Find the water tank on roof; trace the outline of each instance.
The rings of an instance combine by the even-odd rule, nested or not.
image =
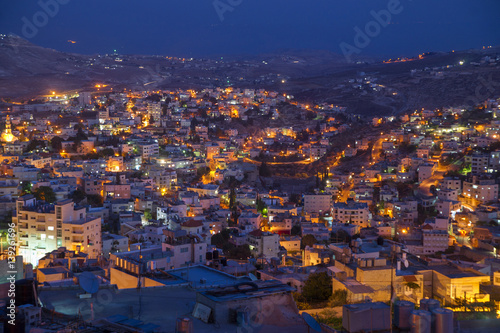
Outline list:
[[[434,320],[434,332],[437,333],[452,333],[454,332],[453,325],[453,311],[448,309],[438,308],[432,311],[433,316],[435,317]]]
[[[440,308],[440,303],[438,300],[432,299],[421,299],[420,302],[420,310],[431,311],[435,309]]]
[[[413,310],[411,313],[411,332],[414,333],[430,333],[431,331],[431,313],[427,311],[421,310]]]
[[[177,318],[176,323],[175,333],[192,333],[193,331],[193,324],[191,319],[187,317],[182,317],[184,318]]]
[[[411,317],[411,313],[414,309],[416,305],[412,302],[406,301],[397,301],[394,306],[394,325],[401,330],[411,330],[411,323],[410,319]]]

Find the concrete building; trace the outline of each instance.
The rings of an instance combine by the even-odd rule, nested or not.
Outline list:
[[[289,253],[298,252],[302,249],[300,248],[301,244],[301,237],[297,236],[288,236],[282,235],[280,239],[280,246],[284,247],[287,251]]]
[[[127,181],[124,175],[117,175],[116,181],[103,184],[103,198],[120,199],[131,199],[131,185]]]
[[[279,251],[279,243],[280,236],[269,232],[263,232],[260,230],[254,230],[248,234],[248,243],[250,247],[252,254],[256,257],[263,257],[269,259],[274,257],[278,257]]]
[[[418,181],[421,182],[429,178],[433,175],[437,168],[437,165],[434,163],[425,163],[418,166]]]
[[[485,154],[475,154],[470,157],[471,163],[471,171],[472,175],[474,175],[483,174],[488,172],[489,160],[489,155]]]
[[[333,207],[332,216],[334,220],[338,220],[342,223],[353,223],[362,227],[369,227],[369,222],[371,218],[371,214],[368,207],[368,204],[363,202],[356,202],[352,200],[348,200],[347,203],[340,202],[334,203]]]
[[[424,281],[428,287],[425,288],[426,297],[430,297],[438,299],[445,305],[456,305],[461,299],[465,299],[470,302],[486,302],[490,300],[489,295],[481,293],[480,288],[481,284],[490,282],[490,277],[471,268],[465,268],[455,264],[449,263],[445,263],[440,265],[431,265],[428,270],[419,271],[419,273],[424,275]]]
[[[102,253],[105,258],[109,258],[111,253],[121,252],[125,252],[129,250],[129,238],[124,236],[107,233],[102,233]]]
[[[481,179],[475,176],[474,176],[471,181],[464,181],[463,186],[463,196],[474,201],[484,202],[496,202],[498,199],[498,195],[499,185],[495,184],[495,180],[491,179]]]
[[[207,244],[201,242],[197,236],[188,234],[185,230],[178,230],[174,231],[170,230],[164,230],[163,232],[165,236],[165,241],[162,245],[162,249],[164,252],[168,250],[172,253],[170,262],[167,267],[167,269],[174,269],[196,264],[201,264],[205,262],[207,250]]]
[[[39,260],[48,252],[55,250],[61,246],[73,251],[86,253],[92,258],[97,258],[101,253],[102,248],[101,237],[101,218],[88,217],[85,207],[76,207],[73,201],[68,199],[51,204],[47,204],[41,201],[37,201],[32,195],[26,195],[19,198],[16,203],[16,210],[11,220],[16,224],[19,240],[18,254],[23,256],[24,262],[29,262],[36,266]]]
[[[306,194],[303,196],[304,204],[304,208],[305,212],[310,213],[318,213],[322,214],[331,212],[332,198],[331,194]]]
[[[150,102],[152,103],[148,103],[147,109],[150,121],[151,122],[156,122],[160,120],[162,114],[162,110],[161,103],[157,102]]]

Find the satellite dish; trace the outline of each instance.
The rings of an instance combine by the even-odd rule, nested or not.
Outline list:
[[[305,312],[303,312],[302,315],[302,317],[307,324],[309,326],[307,327],[311,329],[315,332],[321,332],[322,330],[320,325],[312,316]]]
[[[251,281],[255,281],[258,280],[256,276],[254,274],[250,273],[249,272],[249,276],[251,280]]]
[[[96,276],[93,274],[89,272],[84,272],[78,277],[80,287],[87,293],[92,294],[98,292],[99,288],[99,282]]]
[[[410,267],[409,266],[409,264],[408,260],[405,259],[403,263],[406,268]]]

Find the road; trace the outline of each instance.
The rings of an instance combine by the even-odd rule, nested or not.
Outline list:
[[[379,162],[381,158],[382,148],[382,143],[385,141],[383,137],[380,137],[373,145],[371,153],[372,155],[372,162],[375,163]]]
[[[457,171],[460,167],[463,157],[447,166],[442,166],[438,164],[438,167],[435,173],[429,178],[421,182],[417,190],[419,195],[423,197],[433,196],[432,191],[431,193],[430,189],[433,184],[436,188],[439,183],[443,178],[445,173],[449,171]]]
[[[270,162],[266,161],[266,164],[271,165],[291,165],[295,164],[306,165],[312,163],[310,159],[310,158],[307,159],[298,161],[286,162]],[[251,158],[244,158],[243,161],[246,162],[254,164],[260,165],[262,162],[250,159]]]

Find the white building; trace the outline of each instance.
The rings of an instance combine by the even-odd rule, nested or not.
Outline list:
[[[256,257],[262,257],[268,259],[275,257],[278,257],[279,252],[280,238],[279,234],[275,234],[268,232],[263,232],[260,230],[254,230],[248,234],[248,243],[250,247],[252,254]]]
[[[179,230],[173,231],[164,229],[165,241],[162,245],[162,251],[164,252],[169,250],[172,254],[167,269],[174,269],[184,267],[195,264],[201,264],[206,262],[207,244],[200,241],[200,240],[197,236],[188,234],[186,230]]]
[[[330,213],[332,204],[332,196],[329,194],[304,194],[304,208],[305,212],[310,213]]]
[[[369,222],[371,218],[371,214],[368,207],[368,204],[364,202],[357,202],[350,200],[346,203],[340,202],[334,203],[333,208],[332,215],[334,220],[337,220],[343,223],[353,223],[362,227],[369,227]]]
[[[161,103],[157,102],[158,103],[153,102],[148,104],[147,109],[150,121],[152,120],[156,121],[160,120],[162,114],[162,110]]]
[[[491,179],[487,179],[481,180],[474,176],[472,182],[464,181],[463,186],[463,195],[467,198],[484,202],[493,202],[498,200],[498,191],[499,189],[498,184],[495,184],[495,180]]]
[[[88,217],[84,207],[75,207],[74,202],[68,199],[51,204],[47,204],[41,201],[37,201],[32,195],[26,195],[19,198],[16,203],[16,210],[11,220],[16,224],[19,242],[18,254],[23,256],[24,260],[36,266],[39,260],[48,252],[64,247],[71,251],[87,253],[90,258],[96,258],[102,253],[101,232],[101,218]]]

